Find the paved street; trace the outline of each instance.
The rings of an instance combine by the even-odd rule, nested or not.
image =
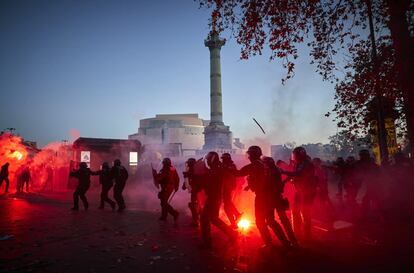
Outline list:
[[[370,240],[354,242],[349,241],[349,234],[330,234],[315,227],[317,238],[315,243],[294,253],[284,253],[280,251],[267,252],[259,249],[261,244],[254,229],[241,238],[237,246],[230,246],[220,232],[214,231],[215,251],[204,251],[197,248],[199,242],[199,231],[188,226],[190,219],[186,216],[181,217],[178,226],[174,226],[172,222],[162,223],[158,221],[159,212],[138,210],[132,203],[124,213],[113,212],[108,209],[102,211],[97,209],[96,192],[89,193],[92,208],[88,211],[71,212],[70,192],[63,194],[45,195],[33,194],[0,196],[0,236],[13,235],[10,239],[0,241],[0,272],[186,272],[358,272],[409,272],[413,264],[411,260],[413,245],[400,248],[396,242],[395,247],[382,245]]]

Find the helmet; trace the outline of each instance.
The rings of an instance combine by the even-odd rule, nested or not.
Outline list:
[[[305,160],[306,160],[307,156],[306,150],[302,147],[296,147],[292,152],[292,159],[297,162],[301,162]]]
[[[119,159],[115,159],[114,162],[114,166],[121,166],[121,161]]]
[[[109,163],[107,162],[103,162],[101,168],[102,169],[109,169],[110,167],[109,168]]]
[[[196,162],[196,159],[194,158],[189,158],[186,162],[187,166],[191,168],[192,167],[193,167]]]
[[[88,166],[86,162],[81,162],[79,166],[80,169],[86,169]]]
[[[223,153],[221,157],[223,163],[232,163],[232,159],[230,154],[228,153]]]
[[[172,164],[171,159],[169,158],[164,158],[162,162],[163,165],[166,166],[171,166]]]
[[[206,155],[205,159],[207,163],[207,164],[210,168],[218,166],[220,164],[219,157],[218,153],[213,151],[211,151]]]
[[[260,147],[258,146],[250,146],[247,151],[246,153],[253,159],[259,159],[262,155],[262,151]]]
[[[264,157],[263,156],[262,160],[264,164],[268,167],[273,167],[275,166],[275,162],[273,158],[271,157],[266,157],[268,156]]]

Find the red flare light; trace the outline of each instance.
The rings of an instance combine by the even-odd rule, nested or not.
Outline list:
[[[20,152],[16,150],[17,151],[12,152],[7,156],[10,158],[16,158],[17,160],[21,160],[23,156],[24,155]]]
[[[241,219],[238,223],[237,225],[239,229],[243,232],[247,232],[247,231],[250,227],[251,224],[249,220],[247,219]]]

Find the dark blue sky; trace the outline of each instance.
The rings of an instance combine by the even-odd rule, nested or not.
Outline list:
[[[69,131],[76,128],[82,136],[97,137],[124,138],[137,131],[139,119],[153,116],[158,113],[199,113],[202,118],[209,119],[209,53],[203,42],[209,30],[207,24],[210,11],[198,9],[198,4],[191,0],[157,1],[37,1],[0,1],[0,128],[15,127],[24,138],[37,141],[41,144],[70,138]],[[223,106],[225,124],[230,125],[234,135],[246,140],[262,135],[250,118],[256,117],[269,133],[265,140],[272,143],[281,143],[286,141],[307,142],[326,141],[328,136],[336,131],[336,126],[322,115],[332,108],[333,86],[323,82],[310,65],[307,50],[302,47],[295,78],[282,87],[280,80],[284,74],[280,62],[269,62],[267,54],[244,62],[239,60],[240,47],[227,35],[223,35],[229,40],[222,50]]]

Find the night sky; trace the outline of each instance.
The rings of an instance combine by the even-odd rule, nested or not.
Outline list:
[[[37,141],[41,147],[49,142],[71,138],[70,131],[75,130],[85,137],[123,138],[137,131],[139,119],[164,113],[199,113],[202,118],[209,119],[209,53],[203,42],[209,32],[208,23],[210,11],[198,9],[198,4],[192,0],[156,1],[0,1],[0,129],[14,127],[25,139]],[[229,41],[222,49],[222,76],[224,121],[231,129],[235,137],[241,137],[246,142],[256,137],[262,137],[266,142],[277,144],[292,140],[298,143],[317,142],[326,142],[328,137],[336,132],[336,125],[323,115],[332,109],[334,92],[333,85],[322,81],[309,63],[308,50],[301,46],[295,78],[283,86],[281,80],[285,73],[279,61],[269,62],[267,51],[261,56],[245,61],[239,60],[240,48],[227,32],[223,35]],[[268,133],[265,137],[253,122],[252,117],[256,118]]]

